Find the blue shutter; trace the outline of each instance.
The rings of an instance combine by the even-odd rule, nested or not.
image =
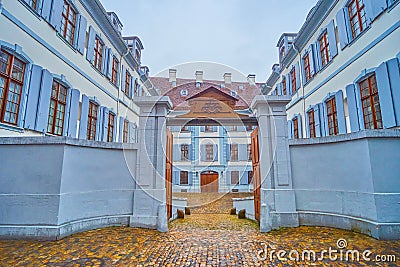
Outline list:
[[[62,19],[62,15],[64,6],[64,0],[53,0],[53,2],[51,12],[50,23],[54,28],[57,32],[60,31],[61,23]]]
[[[79,90],[75,89],[71,89],[69,113],[68,123],[67,134],[68,137],[76,138],[77,136],[77,126],[79,110],[79,106],[80,94]]]
[[[306,73],[304,65],[304,55],[301,59],[301,65],[302,75],[302,79],[304,86],[306,83]]]
[[[102,135],[102,140],[103,142],[107,142],[108,132],[108,126],[109,114],[109,110],[108,108],[104,108],[103,113],[103,120],[102,118],[103,123],[102,128],[103,126]]]
[[[40,91],[43,70],[41,66],[33,65],[31,71],[29,87],[27,101],[26,113],[25,114],[24,128],[32,130],[35,130],[36,119],[38,108],[38,103]]]
[[[293,138],[293,122],[292,120],[288,120],[288,138],[291,139]]]
[[[108,64],[108,55],[109,57],[108,51],[109,51],[108,47],[104,45],[102,53],[102,67],[101,65],[102,74],[106,75],[107,73],[107,69],[109,65]]]
[[[318,104],[313,107],[314,111],[315,128],[316,133],[316,137],[321,137],[321,127],[320,110],[320,104],[319,106]]]
[[[344,109],[343,93],[340,89],[335,95],[336,110],[337,112],[338,128],[339,134],[344,134],[347,132],[345,116]]]
[[[315,52],[314,50],[315,58],[315,64],[318,71],[316,72],[319,72],[322,68],[322,61],[320,49],[320,44],[318,40],[315,43],[314,48]]]
[[[351,36],[349,30],[350,30],[349,26],[348,11],[346,7],[343,7],[336,15],[336,20],[338,31],[338,35],[340,43],[341,50],[342,50],[348,45],[350,40],[351,40]]]
[[[296,116],[298,120],[298,126],[299,138],[303,138],[303,134],[302,123],[302,118],[300,114],[296,115]]]
[[[69,113],[70,108],[72,92],[71,88],[68,88],[67,92],[66,103],[64,118],[63,133],[62,131],[63,136],[68,136],[68,129],[69,119],[70,111]]]
[[[204,162],[206,159],[206,145],[202,144],[201,146],[200,144],[200,160]]]
[[[319,71],[318,66],[316,66],[316,61],[317,63],[316,56],[315,45],[313,44],[312,43],[308,49],[307,53],[309,53],[310,72],[312,78],[315,74],[315,73]]]
[[[296,79],[296,89],[299,89],[301,86],[300,72],[300,68],[299,63],[298,61],[295,65]]]
[[[44,69],[42,72],[42,76],[40,93],[38,106],[38,110],[35,129],[38,131],[45,133],[47,132],[48,119],[49,113],[50,102],[51,94],[52,90],[53,76],[48,70]]]
[[[118,141],[121,143],[123,143],[123,137],[124,119],[123,117],[119,117],[119,137]]]
[[[121,81],[121,88],[120,86],[121,91],[125,91],[126,77],[126,70],[124,65],[122,65]]]
[[[277,85],[277,94],[279,95],[283,95],[282,86],[281,82],[280,84],[279,82]]]
[[[111,48],[108,48],[108,53],[107,66],[106,75],[110,80],[112,77],[113,61],[114,55]]]
[[[382,119],[384,128],[390,128],[396,126],[395,111],[394,112],[393,100],[390,83],[388,69],[386,62],[383,62],[376,70],[376,78],[379,98],[382,116]]]
[[[362,104],[357,101],[356,94],[356,87],[354,84],[350,84],[346,86],[346,91],[348,106],[350,124],[351,132],[357,132],[361,130],[360,126],[359,117],[359,111],[357,111],[361,108],[360,104]]]
[[[91,26],[89,26],[88,42],[88,46],[86,54],[86,58],[89,62],[93,64],[94,60],[94,52],[96,37],[96,33],[93,27]]]
[[[83,93],[82,98],[81,113],[79,129],[79,139],[87,139],[87,128],[88,122],[89,104],[89,98],[84,94]]]
[[[330,54],[330,59],[334,58],[338,53],[337,40],[336,41],[335,27],[334,20],[330,20],[332,21],[328,24],[327,29],[328,38]]]
[[[397,59],[398,58],[395,58],[388,61],[387,62],[388,73],[389,75],[392,95],[395,114],[396,121],[396,125],[400,127],[400,70],[399,63]]]
[[[367,16],[367,21],[368,23],[372,23],[385,9],[386,11],[387,5],[387,0],[364,0],[366,14]]]
[[[129,97],[132,98],[133,98],[134,94],[134,91],[136,80],[133,76],[130,76],[131,79],[130,82]]]
[[[194,151],[193,150],[193,146],[191,143],[188,148],[189,158],[190,161],[194,160],[193,155]]]
[[[51,13],[52,5],[53,0],[43,0],[41,15],[47,22],[50,22],[50,17]]]
[[[188,174],[188,183],[189,185],[193,185],[193,172],[189,171]]]
[[[241,172],[240,179],[240,185],[246,185],[247,183],[248,178],[247,176],[247,172],[245,171],[243,172]]]
[[[103,120],[104,108],[106,107],[100,106],[97,111],[96,131],[95,141],[100,141],[102,140],[103,128]]]
[[[205,126],[200,126],[200,130],[201,132],[205,132]]]
[[[286,83],[288,95],[292,95],[291,81],[290,74],[289,72],[286,77]]]
[[[173,174],[173,184],[175,185],[179,185],[180,183],[180,171],[175,171],[174,169]]]
[[[214,161],[218,161],[218,145],[216,144],[213,145],[214,160]]]
[[[85,17],[80,14],[77,16],[77,20],[79,23],[78,30],[76,36],[76,47],[79,53],[83,55],[85,46],[86,37],[87,21]]]
[[[322,115],[321,116],[321,121],[323,122],[324,128],[323,136],[329,136],[329,129],[327,113],[327,109],[326,102],[323,102],[322,104],[322,108],[320,110]]]
[[[305,116],[305,122],[306,134],[306,138],[310,138],[310,134],[309,119],[308,114],[309,112],[313,112],[315,111],[311,109],[311,110],[306,111]]]
[[[238,147],[238,157],[239,161],[247,161],[248,158],[247,153],[247,145],[245,144],[239,144]]]
[[[230,158],[230,152],[231,154],[230,149],[231,144],[226,144],[226,160],[228,161],[232,160]]]
[[[173,160],[174,162],[179,161],[181,161],[181,152],[180,145],[176,144],[174,144],[173,147]]]

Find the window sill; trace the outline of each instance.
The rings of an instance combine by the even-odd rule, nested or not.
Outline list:
[[[68,46],[76,53],[77,53],[77,49],[70,43],[59,33],[57,31],[57,36]]]
[[[24,129],[20,127],[17,126],[4,123],[0,123],[0,129],[8,130],[11,131],[21,133],[25,132],[24,131]]]

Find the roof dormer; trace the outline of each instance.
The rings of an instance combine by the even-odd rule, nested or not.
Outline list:
[[[144,48],[142,43],[138,36],[132,36],[130,37],[123,37],[123,38],[128,46],[129,49],[133,55],[135,59],[139,64],[140,66],[141,62],[141,53]]]
[[[285,57],[288,52],[290,48],[293,44],[297,35],[296,33],[284,33],[280,38],[277,45],[279,54],[279,61],[281,68],[282,69],[283,69],[282,62],[283,58]]]
[[[114,12],[107,12],[108,15],[113,25],[117,30],[120,34],[122,33],[123,25],[119,19],[116,13]]]

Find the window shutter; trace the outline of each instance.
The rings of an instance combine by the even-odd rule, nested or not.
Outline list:
[[[279,95],[283,95],[282,84],[280,83],[278,83],[276,89],[277,87],[277,94]]]
[[[320,71],[317,69],[316,62],[317,62],[316,58],[315,45],[313,44],[312,43],[308,49],[309,56],[310,72],[311,76],[314,76],[316,72]]]
[[[232,144],[226,144],[226,157],[227,161],[228,161],[232,160],[230,158],[230,152],[231,154],[230,149],[230,145]]]
[[[351,39],[349,29],[350,31],[349,25],[349,21],[347,8],[346,7],[339,10],[339,11],[336,15],[336,21],[338,30],[338,34],[341,50],[343,50],[348,44],[350,40]]]
[[[105,76],[107,73],[107,69],[109,65],[108,63],[109,57],[108,51],[109,51],[108,47],[106,46],[103,47],[102,56],[102,72]]]
[[[76,89],[70,89],[71,95],[70,99],[68,125],[67,131],[67,135],[68,137],[77,138],[77,134],[78,120],[79,109],[80,91]]]
[[[301,62],[302,78],[303,84],[306,84],[307,80],[306,82],[306,72],[304,64],[304,57],[302,57]]]
[[[61,24],[62,18],[62,14],[64,6],[64,0],[53,0],[53,2],[51,12],[50,23],[54,28],[57,32],[60,31]]]
[[[129,130],[128,134],[129,132],[128,142],[131,143],[135,143],[136,128],[134,123],[129,123]]]
[[[301,86],[300,71],[299,63],[298,61],[295,65],[296,79],[296,89],[299,89]]]
[[[344,134],[347,132],[345,116],[344,109],[343,93],[340,89],[335,95],[335,100],[337,113],[338,127],[339,134]]]
[[[201,158],[200,160],[204,162],[206,159],[206,145],[202,144],[204,145],[200,145],[200,154]]]
[[[52,6],[52,0],[43,0],[41,15],[47,22],[50,22],[50,17]]]
[[[315,128],[316,133],[316,137],[321,137],[321,127],[320,110],[320,105],[316,105],[313,107],[314,111]]]
[[[134,91],[135,83],[137,79],[136,79],[132,76],[131,75],[130,86],[129,97],[132,98],[133,98],[134,94]]]
[[[119,137],[118,141],[121,143],[123,143],[123,137],[124,123],[124,119],[123,117],[119,117]]]
[[[109,110],[108,108],[104,108],[103,115],[103,121],[102,140],[103,142],[107,142],[108,132],[108,126],[109,114]]]
[[[188,174],[188,183],[189,185],[193,185],[193,173],[189,171]]]
[[[190,161],[194,160],[193,159],[193,152],[194,154],[193,150],[193,146],[191,143],[188,148],[188,156]]]
[[[181,158],[181,152],[180,145],[178,144],[174,144],[173,147],[173,160],[174,162],[179,161],[183,160]]]
[[[180,171],[173,171],[173,184],[175,185],[179,185],[180,183]]]
[[[218,145],[216,144],[213,145],[214,160],[214,161],[218,161]]]
[[[111,48],[108,48],[108,52],[107,67],[106,76],[110,79],[112,78],[113,62],[114,55]]]
[[[383,62],[376,70],[376,78],[379,98],[382,116],[382,120],[384,128],[390,128],[396,126],[395,110],[394,110],[392,94],[391,90],[389,73],[387,63]]]
[[[42,72],[42,76],[40,93],[38,106],[38,110],[35,130],[45,133],[47,132],[48,119],[50,103],[51,93],[52,90],[53,76],[48,70],[44,69]]]
[[[293,122],[292,120],[288,120],[288,138],[291,139],[293,138]]]
[[[288,95],[292,95],[291,81],[290,74],[289,72],[286,77],[286,83]]]
[[[247,152],[247,145],[245,144],[239,144],[238,147],[238,157],[239,161],[247,161],[248,157]]]
[[[366,14],[368,19],[368,22],[371,23],[387,8],[387,0],[364,0]]]
[[[303,138],[302,120],[302,116],[299,114],[298,114],[294,117],[297,117],[298,121],[298,128],[299,138]]]
[[[117,140],[117,117],[114,113],[114,121],[113,136],[113,140],[111,141],[116,142]]]
[[[346,86],[346,91],[348,106],[349,115],[351,132],[356,132],[361,130],[360,124],[359,111],[361,107],[360,105],[361,103],[357,101],[356,94],[356,87],[354,84],[350,84]]]
[[[200,126],[200,130],[201,132],[205,132],[205,126]]]
[[[306,138],[310,138],[310,132],[309,121],[308,112],[310,112],[311,110],[307,111],[306,110],[305,117],[305,124],[306,134]],[[312,110],[313,113],[315,111],[313,110]]]
[[[42,76],[43,71],[42,67],[35,65],[33,65],[31,71],[27,101],[27,105],[25,115],[24,128],[32,130],[35,130],[36,119],[38,108],[38,103],[40,91]]]
[[[79,22],[79,26],[76,37],[76,47],[79,53],[83,55],[85,46],[86,37],[87,21],[85,17],[80,14],[78,14],[77,18],[77,22]]]
[[[330,20],[332,21],[328,24],[327,29],[328,38],[330,54],[330,59],[334,58],[338,53],[337,43],[335,31],[335,27],[334,20]]]
[[[392,95],[396,121],[396,125],[400,127],[400,67],[399,62],[397,58],[395,58],[388,61],[387,62],[387,66],[390,80],[391,90]]]
[[[321,55],[320,44],[318,40],[315,43],[314,47],[315,51],[315,63],[317,70],[318,73],[322,68],[322,60]]]
[[[124,65],[122,65],[121,81],[121,85],[120,89],[123,91],[125,90],[126,76],[126,69]]]
[[[91,26],[89,26],[88,42],[88,46],[86,54],[86,58],[89,62],[93,64],[94,60],[94,53],[95,43],[96,33],[93,27]]]
[[[84,94],[83,93],[82,98],[81,113],[79,129],[79,139],[87,139],[87,131],[88,121],[89,103],[89,98]]]
[[[95,140],[98,141],[102,141],[103,127],[103,122],[104,108],[105,108],[104,106],[100,106],[97,111],[97,115],[96,130],[96,135]]]
[[[324,132],[322,132],[323,136],[329,136],[328,117],[327,119],[327,109],[326,102],[323,102],[322,104],[322,108],[320,110],[322,111],[321,120],[323,122],[324,128]]]

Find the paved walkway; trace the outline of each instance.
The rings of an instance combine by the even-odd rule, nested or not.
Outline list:
[[[169,233],[160,233],[156,231],[123,227],[115,227],[90,231],[73,235],[56,242],[12,241],[0,241],[0,266],[136,266],[268,266],[400,266],[400,241],[378,241],[369,237],[347,231],[318,227],[301,227],[294,229],[285,229],[265,234],[259,233],[257,224],[248,220],[241,220],[227,214],[196,213],[181,220],[177,220],[171,223]],[[379,263],[363,261],[330,261],[327,254],[323,260],[307,261],[301,260],[301,254],[303,250],[314,250],[319,258],[321,250],[337,249],[337,243],[338,239],[345,239],[347,243],[347,249],[358,250],[362,252],[367,249],[372,251],[371,260],[378,254],[396,256],[398,261],[390,263]],[[277,250],[284,250],[289,251],[294,249],[300,252],[300,261],[281,260],[277,259]],[[275,248],[272,259],[268,257],[264,261],[266,245],[268,254]],[[336,255],[339,259],[341,254],[333,254]]]

